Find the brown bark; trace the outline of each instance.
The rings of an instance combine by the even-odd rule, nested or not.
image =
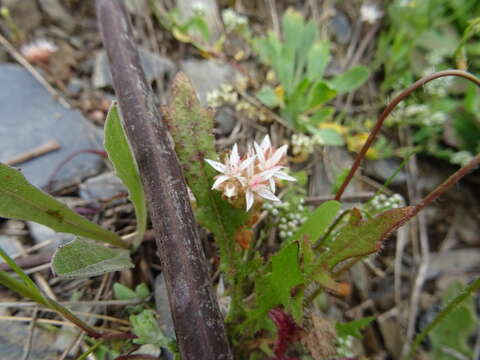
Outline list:
[[[119,102],[126,132],[134,153],[139,169],[147,199],[165,279],[178,343],[183,360],[196,359],[194,360],[232,359],[222,318],[213,291],[202,247],[198,234],[183,175],[170,136],[158,110],[154,103],[152,90],[146,81],[133,38],[131,24],[122,2],[117,0],[97,0],[97,14],[111,69],[115,91]]]

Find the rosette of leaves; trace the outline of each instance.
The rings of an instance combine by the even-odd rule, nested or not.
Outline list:
[[[331,118],[335,110],[333,106],[328,106],[327,103],[338,95],[352,91],[360,87],[370,75],[370,71],[364,66],[353,66],[345,72],[327,80],[324,75],[331,58],[329,41],[320,41],[318,32],[315,24],[312,20],[306,22],[300,14],[292,10],[287,10],[282,19],[282,39],[272,32],[265,37],[255,39],[254,44],[262,62],[272,67],[279,84],[276,88],[264,85],[256,95],[263,104],[273,109],[278,108],[282,117],[297,131],[318,134],[324,139],[325,145],[343,145],[343,140],[341,135],[333,129],[318,129],[317,125]]]

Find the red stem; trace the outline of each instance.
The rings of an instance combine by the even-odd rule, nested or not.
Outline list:
[[[427,83],[435,79],[448,76],[453,76],[462,77],[473,82],[480,87],[480,80],[473,75],[467,72],[459,70],[446,70],[431,74],[420,79],[396,96],[388,106],[384,110],[379,117],[373,129],[370,133],[368,138],[360,151],[357,155],[353,164],[347,176],[338,191],[335,198],[338,202],[341,198],[346,188],[349,184],[368,150],[378,134],[385,120],[395,107],[399,103],[413,92]]]

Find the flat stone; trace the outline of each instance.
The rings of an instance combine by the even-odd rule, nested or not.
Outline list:
[[[25,344],[28,338],[29,330],[29,324],[18,322],[1,321],[0,324],[0,352],[2,360],[18,360],[23,358]],[[58,356],[57,352],[53,350],[51,345],[54,340],[55,342],[55,334],[36,327],[33,335],[30,355],[28,359],[33,360],[56,359]]]
[[[336,39],[340,44],[344,44],[348,43],[352,35],[352,29],[349,18],[342,12],[337,10],[335,14],[332,18],[330,22],[330,26],[334,35]]]
[[[214,90],[218,89],[223,84],[234,84],[242,80],[243,75],[230,65],[225,63],[214,60],[206,60],[188,59],[180,62],[180,70],[184,72],[191,80],[199,96],[202,105],[207,106],[207,94]]]
[[[388,178],[394,174],[401,164],[401,160],[394,158],[385,158],[387,159],[369,160],[364,161],[365,171],[366,169],[367,174],[384,183]],[[391,184],[396,186],[404,184],[406,181],[406,174],[403,168],[392,180]]]
[[[147,81],[152,83],[156,78],[165,79],[171,79],[176,71],[176,65],[169,59],[154,53],[140,47],[139,52],[141,62]],[[113,82],[106,53],[103,49],[97,55],[94,62],[94,68],[93,72],[92,83],[95,88],[113,87]],[[166,84],[162,84],[163,87]]]
[[[81,184],[80,185],[80,198],[91,201],[92,200],[103,200],[111,198],[120,193],[126,193],[128,190],[123,184],[121,180],[116,176],[114,172],[108,172],[88,179]]]
[[[430,255],[430,261],[426,277],[428,279],[432,279],[440,275],[445,274],[453,275],[456,274],[463,274],[470,271],[476,270],[480,270],[480,250],[473,248],[463,249],[451,250],[440,253],[434,253]]]
[[[33,185],[40,187],[46,186],[50,175],[60,162],[73,153],[83,149],[103,150],[98,131],[92,124],[85,119],[79,111],[64,108],[22,67],[11,64],[0,64],[0,120],[0,161],[5,162],[14,157],[38,147],[50,141],[55,140],[61,145],[60,149],[16,165]],[[78,183],[84,178],[93,176],[100,172],[103,166],[103,159],[96,155],[85,153],[77,156],[63,166],[52,185],[52,190],[57,190]]]
[[[18,241],[17,237],[13,236],[4,235],[0,235],[0,248],[1,248],[8,254],[6,255],[12,256],[16,254],[21,250],[20,246],[17,245]],[[0,263],[4,262],[3,258],[0,258]]]
[[[51,243],[45,247],[51,249],[56,249],[58,246],[63,245],[74,239],[74,235],[70,234],[56,232],[50,228],[46,226],[33,222],[27,222],[28,227],[35,244],[39,244],[47,241],[51,241]]]
[[[218,6],[216,0],[177,0],[176,3],[178,9],[181,17],[184,22],[188,21],[191,17],[201,13],[209,30],[210,36],[208,42],[212,45],[219,39],[223,32],[223,24],[220,18]],[[193,29],[192,32],[197,38],[203,39],[200,33]]]

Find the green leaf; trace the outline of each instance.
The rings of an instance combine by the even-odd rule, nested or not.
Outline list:
[[[280,103],[279,99],[276,94],[273,88],[269,86],[265,85],[256,93],[256,97],[265,105],[270,108],[274,108],[278,106]]]
[[[447,348],[452,349],[462,354],[467,358],[472,358],[473,352],[467,341],[469,337],[474,331],[478,323],[478,319],[475,312],[474,299],[470,296],[457,306],[440,321],[437,326],[432,329],[430,336],[432,351],[432,358],[440,360],[447,360],[452,358],[450,354],[446,353],[443,349]],[[461,283],[455,282],[446,290],[442,297],[442,307],[445,307],[455,296],[463,291],[463,287]]]
[[[326,231],[328,227],[334,220],[341,208],[341,203],[337,201],[332,200],[325,202],[312,212],[308,218],[293,235],[289,241],[298,241],[307,238],[312,244]]]
[[[137,315],[132,315],[128,318],[133,327],[133,333],[138,337],[132,341],[136,344],[150,344],[169,349],[174,355],[178,353],[177,344],[174,340],[164,335],[162,330],[155,316],[155,314],[152,310],[146,309]]]
[[[318,129],[310,125],[311,126],[307,126],[308,131],[317,137],[319,144],[326,146],[343,146],[345,143],[342,135],[338,132],[333,129],[329,128]]]
[[[317,261],[321,268],[332,269],[339,263],[348,259],[368,255],[377,251],[381,248],[382,242],[387,237],[394,231],[404,224],[404,219],[411,211],[413,207],[405,207],[388,210],[373,218],[364,220],[363,221],[360,211],[354,208],[351,212],[351,217],[348,223],[339,231],[338,235],[332,238],[327,243],[323,244],[323,248],[328,250],[321,254]]]
[[[38,291],[38,289],[36,285],[31,279],[23,270],[23,269],[19,267],[11,257],[4,251],[2,247],[0,247],[0,257],[4,259],[5,263],[16,273],[27,287],[34,291]]]
[[[324,107],[323,107],[317,111],[311,116],[308,123],[314,127],[317,127],[319,124],[324,122],[330,120],[335,111],[335,107],[331,106],[326,106]]]
[[[244,224],[247,218],[247,213],[240,209],[235,209],[227,202],[222,199],[220,192],[210,190],[217,172],[208,165],[205,159],[217,160],[218,156],[214,148],[213,125],[213,112],[209,109],[202,107],[195,92],[188,78],[182,73],[178,73],[173,84],[171,101],[164,111],[170,132],[174,140],[177,154],[188,184],[196,199],[197,204],[196,215],[199,222],[213,233],[220,246],[221,258],[233,265],[233,257],[237,256],[235,249],[234,235],[237,229]]]
[[[343,323],[337,322],[335,326],[336,328],[337,336],[340,338],[346,338],[350,336],[356,337],[360,339],[362,338],[361,330],[365,327],[369,325],[376,318],[372,317],[363,318],[349,322]]]
[[[116,282],[113,287],[114,294],[116,299],[123,300],[139,300],[147,298],[151,294],[147,286],[143,283],[136,286],[135,291],[120,283]]]
[[[120,283],[116,282],[113,286],[113,290],[115,298],[123,301],[134,300],[138,298],[136,292],[124,285]]]
[[[278,305],[282,305],[287,309],[296,304],[291,301],[291,290],[296,286],[303,282],[304,278],[300,268],[298,256],[299,250],[299,244],[295,242],[283,248],[275,255],[271,259],[271,272],[264,276],[257,278],[256,282],[257,308],[250,317],[260,319],[265,317],[269,310]]]
[[[68,207],[42,191],[30,184],[20,172],[4,164],[0,163],[0,216],[5,217],[29,221],[33,221],[49,227],[56,231],[74,234],[87,237],[98,241],[107,243],[126,248],[128,246],[118,235],[102,228],[96,224],[86,219],[68,208]]]
[[[330,86],[339,93],[346,93],[354,90],[363,85],[370,75],[369,69],[363,66],[354,66],[348,70],[344,73],[337,76],[330,81]]]
[[[52,260],[52,268],[57,275],[64,278],[76,278],[96,276],[109,272],[117,271],[133,267],[133,265],[130,260],[129,252],[125,250],[105,247],[90,240],[82,238],[77,238],[71,242],[58,248],[55,253]]]
[[[139,245],[143,239],[147,224],[147,210],[145,197],[137,165],[123,128],[118,106],[114,102],[108,113],[105,124],[105,136],[104,145],[110,159],[115,169],[116,174],[127,188],[129,193],[129,198],[133,203],[135,210],[137,222],[137,230],[134,243],[135,248]]]
[[[324,104],[332,99],[337,95],[336,91],[331,88],[324,82],[317,82],[310,90],[307,98],[308,110],[314,109]]]
[[[330,60],[330,44],[327,42],[321,42],[315,44],[308,53],[307,68],[307,78],[311,81],[318,79],[322,79],[326,68]]]

